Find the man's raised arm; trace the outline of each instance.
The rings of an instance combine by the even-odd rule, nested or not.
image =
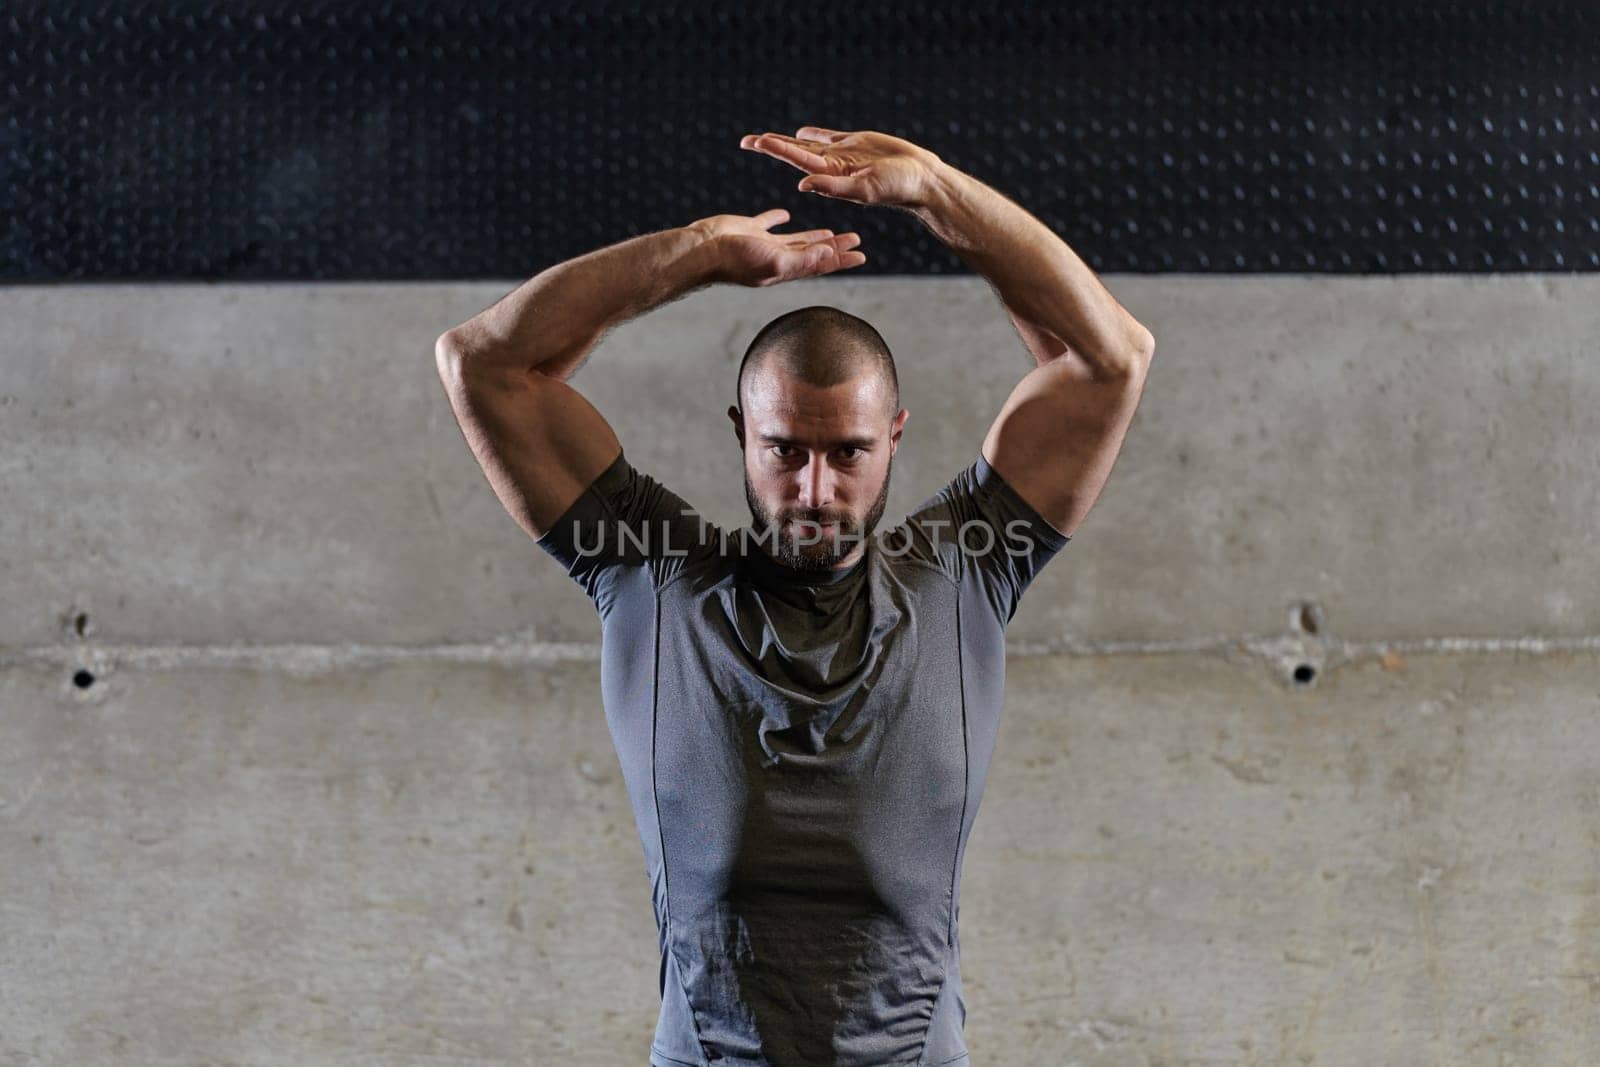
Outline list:
[[[996,289],[1038,365],[1016,386],[981,446],[984,459],[1018,494],[1057,530],[1070,535],[1092,506],[1107,478],[1141,394],[1155,342],[1150,332],[1122,307],[1068,246],[1022,207],[911,142],[876,131],[847,132],[806,125],[793,137],[772,133],[745,137],[740,147],[771,155],[807,172],[798,188],[860,203],[893,206],[912,213]]]
[[[995,288],[1036,365],[1014,389],[986,435],[981,452],[992,467],[1053,526],[1069,536],[1089,512],[1107,480],[1138,403],[1154,348],[1153,334],[1122,307],[1072,249],[1029,212],[976,179],[942,162],[931,170],[925,193],[910,211]]]
[[[622,447],[610,424],[567,382],[610,328],[714,281],[759,286],[859,265],[866,257],[849,250],[860,238],[818,230],[787,234],[766,232],[789,217],[780,208],[754,217],[716,214],[679,228],[644,235],[574,258],[543,271],[472,319],[441,334],[434,347],[437,369],[466,440],[507,511],[535,540],[541,537],[617,457]]]

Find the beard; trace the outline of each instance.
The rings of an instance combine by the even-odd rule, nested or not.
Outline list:
[[[892,469],[891,460],[879,492],[864,518],[858,521],[850,513],[821,509],[790,509],[774,514],[768,511],[754,493],[747,470],[745,474],[745,492],[756,538],[767,545],[773,557],[785,565],[807,573],[820,573],[833,570],[860,544],[870,536],[882,517],[886,506]],[[794,526],[798,523],[838,523],[834,529],[824,529],[819,526]]]

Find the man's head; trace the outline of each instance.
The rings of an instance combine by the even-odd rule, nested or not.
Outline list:
[[[817,305],[790,311],[765,325],[748,346],[741,364],[737,388],[739,403],[727,409],[743,451],[746,494],[756,532],[774,558],[805,571],[828,571],[857,558],[856,551],[880,521],[887,499],[891,461],[909,412],[899,408],[898,381],[892,356],[879,333],[866,321],[833,307]]]

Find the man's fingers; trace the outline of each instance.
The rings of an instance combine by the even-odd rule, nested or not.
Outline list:
[[[782,143],[801,149],[812,150],[819,148],[826,147],[825,143],[820,141],[795,137],[769,131],[758,135],[753,135],[754,140],[764,140]]]
[[[851,135],[849,133],[813,126],[800,127],[796,132],[796,137],[800,139],[819,141],[831,143]]]
[[[791,249],[787,251],[780,273],[772,282],[819,276],[863,265],[866,260],[865,254],[857,250],[839,251],[838,244],[844,241],[844,237],[836,237],[830,242],[822,242],[807,249]]]
[[[848,199],[856,199],[854,193],[857,183],[855,177],[849,177],[821,174],[812,174],[801,180],[797,187],[801,192],[813,192],[832,197]]]
[[[779,238],[791,245],[798,243],[808,245],[834,236],[831,229],[823,228],[789,234],[773,234],[772,236]]]
[[[867,260],[863,253],[856,251],[850,251],[826,257],[821,261],[819,273],[831,273],[835,271],[862,265]]]
[[[806,276],[822,272],[833,267],[840,254],[830,241],[823,241],[806,246],[792,246],[786,249],[783,260],[785,274],[792,272],[794,276]]]
[[[820,242],[811,254],[815,270],[820,273],[827,273],[836,270],[861,265],[866,259],[864,253],[839,246],[844,243],[845,238],[836,238],[832,240]],[[852,234],[846,237],[856,237]]]
[[[825,147],[817,142],[803,142],[777,134],[766,133],[759,135],[746,135],[740,142],[741,148],[757,151],[771,156],[808,172],[825,169],[829,166],[827,159],[811,149]]]

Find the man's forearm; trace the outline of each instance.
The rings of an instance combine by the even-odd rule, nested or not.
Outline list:
[[[1117,302],[1083,261],[1044,224],[1014,202],[974,178],[942,162],[935,169],[925,200],[909,210],[969,265],[993,284],[1006,305],[1020,317],[1054,334],[1098,370],[1121,371],[1150,350],[1153,340],[1148,330]]]
[[[562,262],[540,273],[484,311],[448,332],[452,349],[476,365],[508,366],[532,370],[563,381],[577,370],[606,330],[718,279],[713,242],[694,228],[682,227],[642,235]]]

